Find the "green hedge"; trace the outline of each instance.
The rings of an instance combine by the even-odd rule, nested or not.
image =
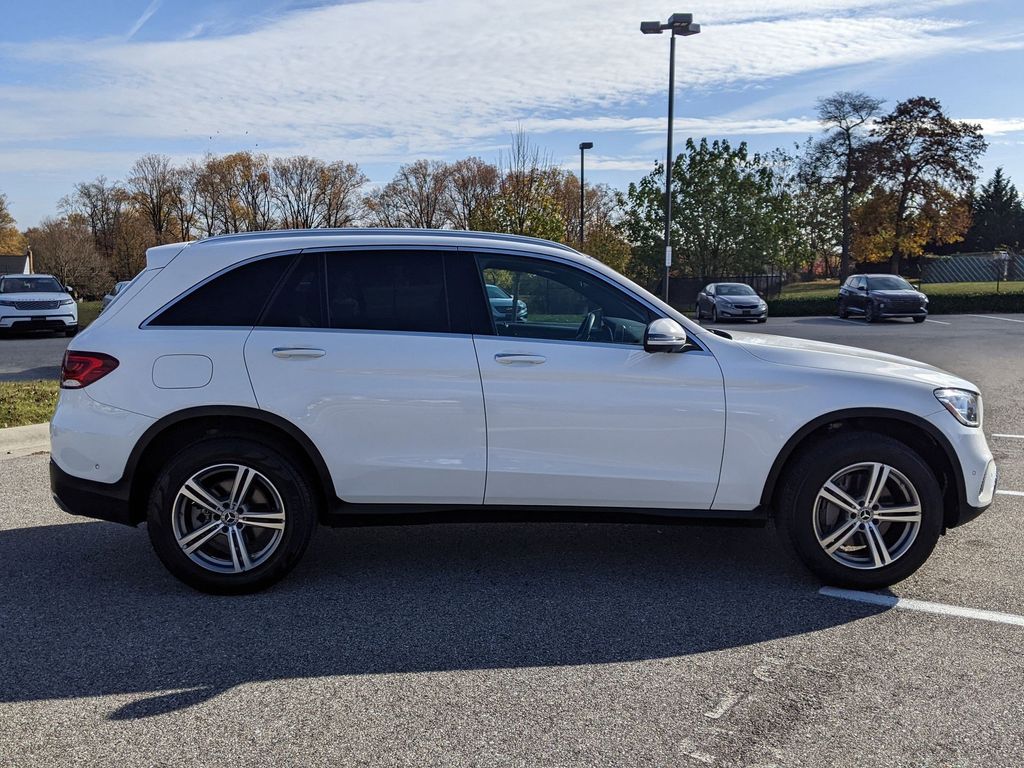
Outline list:
[[[989,293],[941,294],[929,296],[929,314],[983,313],[1024,313],[1024,293]],[[785,317],[835,315],[837,311],[837,298],[781,298],[768,301],[769,316]]]

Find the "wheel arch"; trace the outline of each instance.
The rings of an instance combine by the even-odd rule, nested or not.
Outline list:
[[[788,465],[799,453],[812,447],[820,439],[846,429],[860,429],[887,435],[901,441],[920,454],[936,473],[943,494],[945,527],[956,526],[961,509],[966,503],[966,491],[963,475],[959,468],[959,460],[950,442],[942,432],[926,420],[918,416],[897,410],[880,408],[857,408],[840,410],[819,416],[798,429],[787,441],[777,456],[766,479],[761,496],[761,505],[767,509],[773,509],[780,481]]]
[[[128,460],[123,477],[128,481],[129,512],[132,525],[145,520],[147,495],[158,472],[161,458],[199,439],[225,433],[244,432],[275,440],[301,461],[316,481],[314,490],[318,498],[322,516],[335,496],[333,481],[323,457],[311,439],[300,429],[284,418],[259,409],[241,406],[202,406],[186,409],[164,416],[149,427],[136,443]]]

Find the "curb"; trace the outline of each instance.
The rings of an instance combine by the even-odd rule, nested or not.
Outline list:
[[[49,427],[48,423],[30,425],[0,429],[0,460],[10,458],[30,455],[35,453],[48,452],[50,448]]]

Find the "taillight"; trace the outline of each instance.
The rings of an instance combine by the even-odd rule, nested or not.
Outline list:
[[[67,350],[63,359],[60,384],[61,388],[75,389],[85,387],[103,377],[115,369],[119,365],[119,361],[113,357],[102,353],[72,351]]]

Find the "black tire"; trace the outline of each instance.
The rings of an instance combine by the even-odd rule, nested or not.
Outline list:
[[[839,301],[838,306],[838,317],[842,319],[846,319],[850,316],[846,305],[843,301]]]
[[[695,308],[696,319],[699,321],[703,319],[703,311],[699,299],[696,303]]]
[[[67,338],[73,337],[77,334],[78,330],[78,326],[75,326],[65,329],[64,334]]]
[[[250,437],[240,435],[209,438],[190,445],[166,460],[150,493],[147,512],[148,531],[154,550],[167,569],[180,580],[197,590],[215,594],[245,594],[265,589],[282,578],[297,564],[307,547],[317,522],[317,504],[311,478],[300,463],[291,456]],[[238,463],[254,469],[268,480],[279,494],[286,515],[284,528],[276,545],[265,560],[251,569],[235,573],[215,572],[197,563],[183,551],[175,536],[172,518],[176,496],[186,481],[206,468],[227,463]]]
[[[718,323],[718,318],[717,307],[714,305],[712,305],[711,312],[711,316],[710,318],[712,323]]]
[[[926,320],[926,316],[916,316],[912,318],[915,323],[922,323]]]
[[[757,319],[757,323],[766,323],[767,319],[767,317],[763,317],[765,318],[761,318]]]
[[[943,528],[944,509],[940,485],[924,460],[912,449],[903,443],[879,433],[855,431],[841,433],[825,439],[802,451],[790,463],[781,479],[776,499],[775,523],[780,536],[801,562],[829,585],[857,589],[877,589],[892,585],[910,576],[925,562],[933,550]],[[826,552],[815,531],[815,518],[818,493],[837,472],[862,462],[881,462],[901,473],[913,486],[920,501],[920,525],[908,548],[888,565],[864,570],[839,562]],[[850,543],[866,542],[858,532]],[[866,553],[866,545],[859,548]]]
[[[876,308],[873,302],[869,302],[866,307],[864,313],[865,321],[868,323],[872,323],[877,322],[878,318]]]

